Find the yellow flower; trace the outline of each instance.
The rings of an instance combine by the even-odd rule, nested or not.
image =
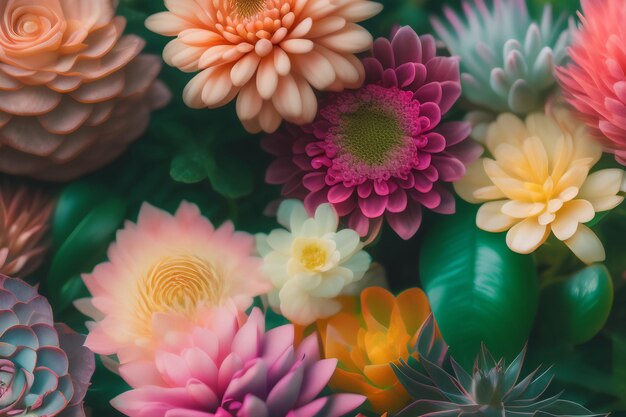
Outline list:
[[[479,228],[492,232],[507,232],[507,244],[513,251],[524,254],[531,253],[547,240],[551,232],[562,241],[584,262],[591,263],[604,260],[605,254],[602,244],[598,238],[584,223],[591,221],[596,213],[612,209],[624,200],[618,193],[623,190],[624,171],[617,169],[606,169],[589,174],[591,169],[602,155],[602,149],[590,136],[584,125],[576,120],[571,113],[562,108],[555,108],[550,114],[536,113],[529,115],[524,122],[512,114],[502,114],[487,128],[485,142],[491,157],[483,158],[469,167],[466,177],[454,185],[456,191],[465,200],[472,203],[484,203],[479,209],[476,221]]]

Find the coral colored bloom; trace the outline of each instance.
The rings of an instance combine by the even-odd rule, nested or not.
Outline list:
[[[557,68],[557,74],[563,88],[565,98],[578,110],[596,138],[610,152],[614,153],[618,162],[626,165],[626,92],[626,55],[623,49],[626,39],[624,28],[626,13],[623,0],[581,0],[582,12],[580,29],[574,33],[574,41],[569,51],[572,62],[566,67]]]
[[[251,306],[252,297],[268,292],[272,286],[262,277],[260,260],[252,256],[255,241],[251,235],[235,231],[229,221],[216,230],[194,204],[182,203],[174,216],[146,204],[142,207],[136,224],[128,222],[108,251],[109,261],[98,265],[91,274],[83,275],[83,279],[93,298],[80,300],[76,304],[81,311],[95,320],[85,344],[95,352],[104,355],[117,354],[121,363],[149,355],[158,342],[151,331],[154,313],[167,313],[178,314],[188,322],[192,322],[208,307],[233,304],[240,312]]]
[[[338,312],[342,306],[335,298],[353,291],[370,266],[371,258],[366,252],[361,250],[363,246],[357,233],[350,229],[337,230],[339,217],[331,205],[325,204],[318,207],[313,218],[309,217],[301,201],[287,200],[282,203],[278,212],[278,222],[288,230],[276,229],[268,235],[257,235],[257,247],[264,260],[263,270],[273,283],[274,288],[269,294],[269,302],[272,307],[294,323],[301,325],[308,325],[318,319],[328,317]]]
[[[19,183],[15,179],[3,178],[0,182],[0,274],[19,277],[26,277],[39,267],[48,249],[48,243],[45,238],[48,230],[48,223],[54,207],[54,199],[42,190],[24,183]]]
[[[2,309],[0,313],[0,373],[1,387],[0,392],[1,416],[47,417],[85,417],[83,402],[91,378],[95,368],[94,354],[83,346],[85,337],[76,333],[64,324],[55,324],[53,320],[52,309],[46,298],[37,293],[37,289],[20,280],[0,275],[0,297],[2,301]]]
[[[349,226],[362,236],[376,232],[384,218],[402,238],[407,239],[415,234],[421,223],[423,206],[439,213],[450,214],[455,212],[454,197],[445,184],[459,179],[465,174],[465,165],[478,157],[481,151],[479,146],[466,139],[470,132],[469,124],[462,122],[442,122],[442,118],[460,96],[458,58],[436,56],[435,39],[427,35],[420,38],[410,27],[403,27],[393,34],[391,41],[383,38],[376,40],[372,57],[365,59],[366,83],[360,90],[331,94],[323,104],[314,123],[303,127],[289,125],[282,131],[267,138],[263,143],[265,150],[278,157],[268,170],[265,180],[272,184],[283,184],[283,195],[304,199],[308,211],[312,213],[319,204],[331,202],[341,216],[347,218]]]
[[[113,406],[130,417],[167,417],[171,416],[208,417],[340,417],[353,410],[366,399],[360,395],[340,394],[318,398],[336,368],[335,359],[320,360],[316,336],[309,337],[295,350],[293,325],[287,325],[265,332],[265,320],[262,312],[256,307],[244,323],[239,324],[237,318],[224,309],[213,311],[206,324],[186,333],[177,332],[175,327],[165,328],[167,317],[159,324],[155,319],[155,325],[168,333],[167,342],[157,352],[154,361],[133,362],[120,367],[120,373],[134,389],[119,396],[112,401]]]
[[[551,6],[545,6],[540,23],[531,20],[525,0],[493,0],[492,7],[488,7],[483,0],[474,0],[463,3],[464,16],[459,17],[451,7],[444,7],[446,24],[437,18],[432,19],[434,29],[450,51],[461,58],[463,94],[469,101],[495,112],[513,112],[517,114],[524,114],[541,109],[547,97],[555,88],[554,67],[563,63],[567,58],[567,47],[570,41],[570,31],[565,28],[565,15],[553,22]]]
[[[186,72],[199,72],[184,90],[184,101],[192,108],[214,108],[222,106],[237,97],[237,114],[247,130],[251,132],[275,132],[283,119],[298,124],[311,122],[316,115],[317,101],[314,90],[326,90],[339,91],[345,88],[357,88],[363,81],[363,66],[354,54],[367,50],[372,44],[372,36],[357,23],[376,15],[383,8],[380,4],[365,0],[303,0],[165,0],[168,11],[151,16],[146,23],[149,29],[163,35],[177,37],[165,47],[163,55],[167,63]]]
[[[533,113],[523,121],[511,114],[502,114],[487,130],[486,144],[491,156],[480,160],[468,168],[467,177],[455,184],[456,190],[464,200],[474,203],[484,203],[477,213],[477,224],[479,228],[492,232],[507,232],[507,244],[513,251],[524,254],[531,253],[546,241],[551,232],[560,240],[565,242],[577,257],[587,263],[602,261],[605,257],[604,249],[599,239],[584,223],[591,221],[597,212],[609,210],[620,204],[624,198],[618,195],[623,186],[624,172],[618,169],[605,169],[590,174],[590,170],[600,158],[602,153],[601,147],[591,138],[585,126],[564,109],[554,108],[553,114]]]
[[[408,404],[411,398],[396,377],[390,363],[399,364],[401,359],[406,361],[410,355],[415,355],[412,349],[416,342],[421,328],[431,313],[429,303],[423,291],[417,288],[412,288],[395,297],[386,290],[378,287],[371,287],[362,291],[360,299],[360,313],[355,309],[347,309],[332,317],[327,321],[318,323],[324,347],[324,357],[339,359],[337,369],[330,383],[331,388],[339,391],[360,393],[368,397],[370,409],[377,413],[395,413]]]
[[[121,154],[128,144],[139,137],[146,130],[151,110],[164,106],[169,99],[169,93],[163,84],[155,81],[161,65],[157,56],[139,55],[145,41],[133,35],[124,36],[125,18],[113,16],[115,0],[9,0],[0,2],[0,124],[0,171],[16,175],[24,175],[46,180],[62,181],[71,179],[103,166]]]

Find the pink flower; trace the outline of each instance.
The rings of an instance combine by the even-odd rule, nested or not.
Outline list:
[[[187,86],[184,92],[185,103],[193,108],[214,108],[223,106],[237,97],[237,113],[248,132],[275,132],[283,119],[298,124],[311,122],[316,113],[318,103],[313,89],[339,91],[345,88],[356,88],[363,83],[363,65],[353,54],[367,50],[371,46],[372,36],[356,23],[368,19],[382,10],[382,5],[367,0],[205,0],[165,0],[168,11],[151,16],[146,23],[149,29],[163,35],[177,37],[165,47],[163,55],[167,63],[186,72],[199,72]]]
[[[262,312],[256,307],[242,324],[225,308],[213,311],[206,324],[195,328],[189,332],[176,332],[177,324],[168,321],[167,315],[154,321],[156,327],[167,333],[167,343],[158,350],[154,360],[129,363],[120,367],[121,376],[135,389],[118,396],[111,402],[114,407],[130,417],[210,417],[339,417],[353,410],[365,401],[365,397],[351,394],[342,394],[318,398],[336,369],[336,359],[320,360],[316,335],[309,336],[294,350],[294,325],[285,325],[266,332]]]
[[[444,215],[455,212],[454,197],[445,183],[456,181],[464,175],[466,164],[476,159],[481,151],[478,145],[466,139],[470,132],[469,124],[462,122],[442,122],[442,116],[448,112],[461,93],[458,59],[436,55],[435,40],[430,36],[419,37],[410,27],[403,27],[393,34],[391,41],[381,38],[375,41],[372,57],[365,59],[366,81],[362,89],[330,94],[323,104],[313,124],[301,127],[291,125],[264,140],[263,147],[277,158],[267,171],[266,180],[272,184],[283,184],[283,195],[304,199],[308,211],[313,212],[319,204],[331,202],[339,214],[347,218],[349,226],[363,236],[377,230],[384,218],[402,238],[407,239],[415,234],[421,224],[422,206]]]
[[[169,98],[169,93],[164,85],[156,80],[161,64],[156,56],[139,54],[145,45],[142,39],[132,35],[124,35],[126,19],[114,15],[116,0],[5,0],[0,3],[0,125],[0,171],[16,175],[24,175],[46,180],[63,181],[71,179],[104,166],[121,154],[129,143],[140,137],[147,127],[151,110],[165,106]]]
[[[564,96],[579,112],[583,119],[592,129],[595,136],[609,152],[614,153],[618,162],[626,166],[626,81],[626,54],[623,46],[626,41],[626,32],[623,27],[626,16],[626,8],[623,0],[581,0],[582,10],[581,23],[578,31],[574,33],[574,41],[569,51],[572,63],[565,67],[557,68],[557,74],[563,88]]]
[[[191,324],[202,315],[205,308],[226,305],[230,305],[242,312],[251,305],[253,297],[268,292],[272,287],[260,271],[261,261],[252,256],[255,244],[253,236],[235,230],[229,221],[216,230],[193,204],[183,203],[174,216],[146,204],[142,207],[136,224],[129,222],[118,232],[116,241],[108,250],[109,261],[98,265],[91,274],[84,275],[83,279],[93,298],[80,300],[76,303],[78,308],[96,321],[91,326],[86,345],[95,352],[104,355],[117,354],[121,363],[150,355],[159,342],[153,334],[152,323],[155,313],[169,313],[178,315]]]

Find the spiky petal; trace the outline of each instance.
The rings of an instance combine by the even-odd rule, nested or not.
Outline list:
[[[337,361],[333,359],[320,360],[316,335],[310,336],[294,349],[294,327],[290,324],[266,332],[264,314],[256,307],[242,323],[227,309],[214,310],[206,322],[189,332],[176,332],[176,323],[170,321],[168,315],[155,318],[155,326],[167,334],[166,342],[157,353],[154,361],[129,363],[120,367],[120,373],[135,389],[125,393],[113,400],[114,407],[131,417],[206,416],[237,417],[338,417],[356,409],[365,399],[362,395],[340,394],[327,397],[318,397],[335,370]]]
[[[429,349],[432,345],[434,324],[431,320],[421,333],[415,348],[419,354],[419,361],[412,357],[398,365],[392,364],[397,377],[415,401],[393,417],[411,417],[433,413],[448,417],[459,417],[463,415],[486,416],[503,416],[530,417],[536,415],[569,416],[598,416],[579,404],[560,399],[560,394],[546,397],[545,393],[553,378],[553,374],[550,369],[542,372],[538,369],[520,380],[526,348],[508,365],[502,360],[496,361],[484,345],[477,356],[472,373],[468,373],[451,357],[441,358]],[[442,366],[448,361],[452,372],[445,371]]]

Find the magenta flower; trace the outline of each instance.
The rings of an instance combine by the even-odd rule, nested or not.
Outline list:
[[[157,332],[162,331],[167,343],[156,354],[154,361],[131,362],[120,367],[120,373],[134,389],[119,396],[111,402],[114,407],[131,417],[212,417],[339,417],[354,410],[365,401],[365,397],[351,394],[342,394],[317,398],[335,371],[337,359],[320,360],[316,335],[309,336],[294,350],[294,327],[290,324],[265,332],[264,314],[256,307],[241,325],[234,313],[222,308],[211,311],[206,317],[206,322],[190,331],[172,332],[187,326],[172,321],[176,316],[163,315],[154,320]]]
[[[482,148],[469,140],[470,126],[464,122],[442,122],[442,118],[459,98],[461,91],[458,58],[437,56],[435,39],[428,35],[420,37],[409,27],[403,27],[392,34],[391,41],[381,38],[375,41],[372,57],[365,58],[366,80],[363,88],[330,94],[322,104],[314,123],[301,127],[290,125],[264,140],[263,147],[277,158],[267,171],[266,180],[272,184],[282,184],[284,196],[304,199],[307,210],[312,213],[318,205],[328,202],[332,203],[341,217],[347,217],[348,225],[362,236],[376,232],[384,218],[402,238],[408,239],[416,233],[422,221],[422,206],[444,215],[455,213],[455,200],[447,183],[458,180],[465,174],[466,166],[480,155]]]

